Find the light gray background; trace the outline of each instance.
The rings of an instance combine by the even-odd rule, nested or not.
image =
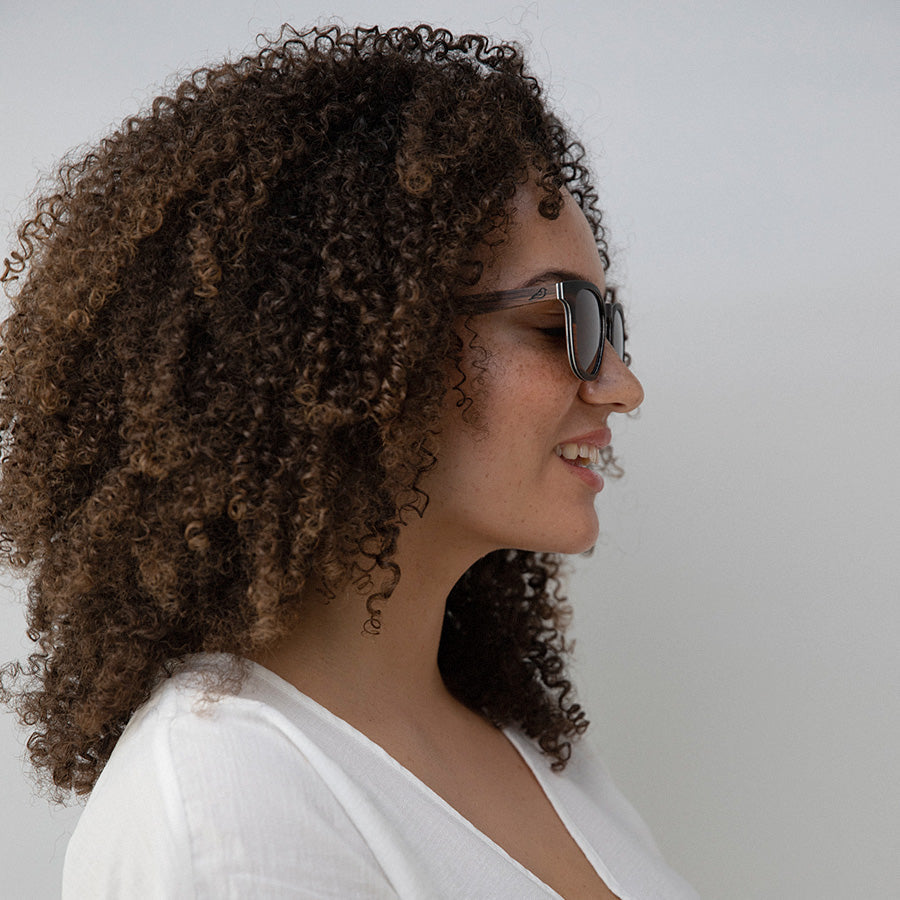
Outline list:
[[[0,7],[0,232],[19,215],[38,174],[72,146],[95,138],[150,99],[171,74],[250,46],[256,32],[334,14],[351,23],[427,21],[519,39],[529,46],[533,65],[592,152],[615,251],[613,273],[630,305],[634,359],[648,396],[639,418],[619,423],[615,441],[629,474],[600,495],[603,537],[592,559],[578,560],[574,586],[580,691],[613,774],[652,826],[665,853],[706,898],[895,898],[900,896],[900,590],[898,586],[900,399],[898,284],[898,48],[900,7],[889,0],[715,3],[603,0],[488,4],[482,0],[339,2],[328,8],[303,2],[171,2],[2,3]],[[0,726],[0,893],[11,898],[55,897],[65,845],[77,814],[30,799],[13,718],[3,713]],[[11,588],[0,595],[0,661],[26,651],[20,607]]]

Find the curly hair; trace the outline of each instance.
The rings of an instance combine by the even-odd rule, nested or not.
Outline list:
[[[360,619],[373,632],[400,574],[392,558],[403,516],[423,513],[427,497],[419,482],[435,461],[433,437],[447,387],[447,360],[455,361],[461,407],[470,403],[460,365],[463,344],[453,327],[455,294],[480,276],[475,251],[508,232],[511,201],[519,184],[538,172],[542,216],[557,216],[564,186],[574,195],[594,231],[604,267],[608,265],[601,219],[580,146],[546,105],[518,47],[423,26],[298,31],[285,26],[254,55],[196,72],[88,151],[68,157],[22,227],[1,275],[12,305],[0,345],[0,553],[5,564],[28,577],[28,635],[38,647],[27,661],[6,664],[2,694],[30,729],[31,763],[61,791],[90,792],[126,723],[174,661],[202,651],[250,655],[284,633],[313,570],[330,587],[346,578],[349,560],[377,575]],[[567,607],[557,556],[504,549],[479,560],[456,584],[448,599],[439,653],[439,667],[450,691],[496,724],[518,723],[561,768],[587,722],[565,673]]]

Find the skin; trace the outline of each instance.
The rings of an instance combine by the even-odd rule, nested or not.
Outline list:
[[[411,517],[401,533],[396,559],[403,574],[395,592],[383,607],[381,632],[376,638],[362,633],[365,599],[350,585],[326,604],[311,586],[298,624],[257,660],[368,736],[511,854],[566,897],[610,896],[557,818],[530,772],[503,734],[449,695],[438,672],[437,657],[446,597],[464,571],[487,552],[505,547],[571,553],[587,550],[597,539],[596,491],[554,453],[557,444],[605,428],[611,414],[632,411],[644,399],[640,383],[607,344],[598,381],[582,382],[570,371],[563,342],[544,330],[562,322],[556,301],[474,317],[470,323],[488,356],[480,372],[472,364],[474,355],[462,362],[465,372],[475,380],[476,424],[464,421],[455,403],[459,396],[449,388],[438,442],[438,463],[422,485],[431,498],[423,518]],[[514,225],[507,241],[488,262],[475,292],[508,289],[567,278],[591,281],[604,289],[604,274],[591,229],[573,198],[567,194],[560,217],[552,221],[539,216],[537,189],[525,184],[514,199]],[[540,827],[539,835],[528,833],[528,820]]]

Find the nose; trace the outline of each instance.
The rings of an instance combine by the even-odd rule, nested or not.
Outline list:
[[[602,405],[609,406],[613,412],[627,413],[637,408],[644,399],[643,387],[638,379],[619,357],[608,341],[605,346],[599,377],[594,381],[581,381],[578,393],[584,401],[593,405]]]

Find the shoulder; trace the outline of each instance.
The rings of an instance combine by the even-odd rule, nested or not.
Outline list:
[[[191,672],[166,680],[130,722],[97,783],[68,847],[64,875],[64,897],[165,896],[244,896],[262,891],[272,897],[354,896],[354,884],[378,883],[381,878],[377,862],[321,773],[322,767],[309,758],[316,752],[297,721],[267,701],[257,685],[245,683],[239,692],[208,697],[203,679]],[[334,884],[316,883],[317,875],[337,879]]]

